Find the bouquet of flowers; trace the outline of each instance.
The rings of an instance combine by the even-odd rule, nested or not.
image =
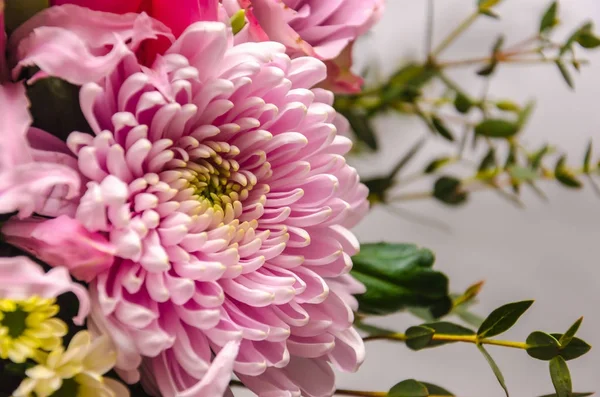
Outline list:
[[[436,133],[452,141],[452,133],[441,118],[419,106],[419,91],[441,68],[432,55],[423,64],[406,66],[386,82],[366,90],[363,78],[351,69],[353,43],[376,23],[384,12],[384,0],[0,0],[0,396],[25,397],[216,397],[233,394],[231,387],[245,387],[261,397],[297,396],[324,397],[336,394],[335,371],[355,372],[365,358],[365,341],[380,339],[403,342],[414,351],[456,341],[475,344],[487,358],[504,388],[503,376],[484,347],[485,343],[523,349],[534,358],[548,361],[557,396],[573,396],[566,361],[584,355],[591,347],[575,336],[580,320],[562,335],[534,331],[524,343],[490,339],[510,328],[531,305],[530,301],[507,304],[479,321],[466,311],[482,285],[476,284],[463,294],[450,294],[446,276],[432,269],[433,253],[411,244],[368,244],[361,247],[351,230],[368,212],[370,205],[385,205],[395,177],[418,148],[409,152],[390,175],[363,182],[345,159],[356,139],[360,148],[377,146],[369,120],[382,110],[414,111]],[[489,154],[477,177],[487,185],[508,174],[512,187],[550,175],[541,164],[545,152],[532,159],[539,167],[517,167],[518,152],[502,170]],[[487,117],[474,131],[488,140],[500,138],[517,148],[515,136],[531,109],[503,103],[505,110],[518,114],[517,124]],[[410,379],[385,392],[336,390],[340,396],[451,396],[444,388]],[[408,308],[427,322],[400,333],[366,324],[367,316],[387,314]],[[436,181],[433,197],[449,205],[463,204],[469,191],[461,181],[445,176]],[[578,43],[587,49],[600,45],[590,26],[571,40],[561,56]],[[447,81],[461,113],[483,106]],[[563,160],[551,176],[567,185],[578,182]],[[498,43],[482,74],[489,74],[507,58]],[[478,0],[475,16],[493,16],[497,0]],[[478,330],[439,319],[449,314],[458,314]],[[544,17],[546,31],[556,24],[556,2]],[[435,159],[426,174],[435,173],[453,160]],[[564,77],[569,77],[564,63],[557,62]]]

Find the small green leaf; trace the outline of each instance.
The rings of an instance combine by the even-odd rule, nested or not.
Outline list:
[[[445,166],[446,165],[450,163],[452,159],[448,157],[444,157],[436,159],[435,159],[428,164],[424,171],[424,173],[429,174],[434,173]]]
[[[489,119],[483,121],[475,127],[475,131],[476,135],[494,138],[508,138],[513,136],[517,134],[519,130],[519,127],[516,123],[500,119]]]
[[[491,61],[488,65],[477,71],[478,76],[488,76],[492,74],[495,70],[498,64],[498,59],[497,54],[501,49],[503,45],[505,40],[503,36],[499,36],[495,42],[492,49]]]
[[[456,109],[459,113],[464,114],[468,113],[469,111],[473,106],[474,105],[472,100],[465,94],[461,92],[457,92],[454,102],[454,105]]]
[[[584,48],[588,49],[592,49],[596,48],[600,46],[600,38],[594,35],[593,30],[593,23],[586,23],[579,30],[575,40],[578,44]]]
[[[559,342],[561,348],[568,346],[577,332],[583,320],[583,317],[581,317],[560,337]]]
[[[431,121],[435,129],[442,137],[451,142],[453,142],[455,139],[453,135],[446,125],[445,125],[441,119],[436,116],[432,116]]]
[[[567,346],[561,347],[560,351],[560,355],[567,361],[569,361],[580,357],[584,355],[591,350],[591,346],[586,342],[574,336]],[[560,334],[551,334],[554,338],[559,339],[563,336]]]
[[[503,389],[507,397],[509,397],[509,393],[505,383],[504,377],[501,371],[491,356],[487,351],[481,344],[477,344],[477,346],[480,351],[484,356],[486,360],[490,366],[499,383]]]
[[[421,383],[413,379],[409,379],[401,382],[392,387],[388,392],[387,397],[428,397],[429,393],[427,387]]]
[[[344,110],[340,112],[347,119],[357,139],[367,145],[370,149],[374,150],[378,150],[378,144],[374,129],[371,125],[370,119],[364,114],[360,114],[356,111],[352,110]]]
[[[558,10],[558,4],[555,0],[546,11],[543,15],[541,20],[539,32],[541,34],[545,33],[550,30],[558,24],[557,14]]]
[[[525,125],[528,121],[535,107],[535,102],[531,101],[526,104],[526,105],[519,113],[517,121],[517,125],[520,131],[521,130],[522,130]]]
[[[533,303],[532,299],[527,301],[523,301],[511,303],[500,307],[494,310],[484,321],[477,333],[480,338],[490,337],[498,335],[510,329],[529,308]]]
[[[560,354],[560,346],[558,340],[553,336],[540,331],[535,331],[530,334],[526,340],[527,348],[526,350],[529,356],[541,360],[548,361]]]
[[[555,167],[555,176],[557,180],[563,185],[570,188],[581,188],[583,185],[576,177],[571,170],[568,169],[566,165],[566,156],[562,156],[558,161]]]
[[[236,35],[238,33],[245,27],[246,23],[246,19],[245,10],[241,9],[235,13],[230,19],[230,23],[232,30],[233,35]]]
[[[590,172],[591,163],[592,151],[593,151],[592,140],[590,140],[587,147],[584,159],[583,166],[583,172],[587,174],[591,173]]]
[[[497,5],[504,0],[478,0],[478,4],[480,11],[483,10],[488,9]]]
[[[413,244],[393,244],[380,243],[376,244],[363,244],[359,253],[352,258],[353,264],[352,274],[367,287],[366,293],[356,296],[359,302],[359,313],[385,315],[411,307],[418,307],[435,308],[446,307],[446,313],[451,309],[451,302],[448,290],[448,279],[444,274],[432,269],[435,259],[434,254],[430,250],[418,247]]]
[[[500,110],[510,112],[518,112],[521,110],[520,106],[512,101],[508,100],[502,100],[504,101],[499,101],[495,103],[496,107]]]
[[[460,180],[454,177],[442,176],[435,182],[433,196],[438,200],[448,205],[457,206],[465,203],[468,198],[468,193],[462,190],[462,184]]]
[[[479,165],[478,170],[480,173],[488,170],[497,168],[497,166],[495,156],[495,152],[494,148],[490,148],[486,155],[482,160]]]
[[[516,179],[520,181],[524,181],[528,182],[536,180],[539,177],[537,172],[531,168],[524,167],[518,166],[510,166],[507,170],[512,178]]]
[[[595,394],[594,392],[589,392],[585,393],[573,393],[572,392],[571,397],[587,397],[591,396]],[[559,397],[556,393],[552,393],[554,394],[550,394],[541,396],[539,397]]]
[[[406,346],[413,350],[417,351],[425,348],[430,346],[432,341],[433,335],[435,334],[435,330],[431,328],[424,326],[414,326],[407,329],[405,333],[406,337],[406,341],[405,342]]]
[[[429,395],[432,395],[442,397],[454,397],[455,395],[447,390],[439,386],[430,383],[424,382],[419,382],[422,384],[426,387],[429,393]]]
[[[498,14],[488,9],[481,9],[480,12],[480,14],[487,16],[494,19],[499,19],[500,17]]]
[[[572,89],[574,88],[574,84],[570,74],[563,62],[560,60],[556,60],[555,63],[559,70],[563,78],[569,87]]]
[[[535,153],[533,155],[530,160],[530,163],[533,170],[537,170],[540,166],[544,157],[551,152],[550,147],[546,145],[543,147]]]
[[[567,365],[565,360],[562,357],[558,356],[551,360],[549,365],[551,378],[557,395],[559,397],[572,397],[572,383],[570,373]]]

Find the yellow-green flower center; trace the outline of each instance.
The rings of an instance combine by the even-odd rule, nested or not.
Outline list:
[[[61,320],[53,317],[58,313],[59,309],[54,299],[47,299],[36,297],[32,297],[24,300],[0,299],[0,358],[9,359],[16,363],[21,363],[34,356],[38,349],[50,351],[62,344],[62,338],[68,331],[67,325]]]

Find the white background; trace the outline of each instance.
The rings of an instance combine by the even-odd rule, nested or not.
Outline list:
[[[562,332],[581,315],[586,316],[579,335],[597,347],[587,355],[570,363],[575,391],[600,391],[600,213],[600,199],[589,189],[573,192],[547,182],[543,187],[551,199],[546,204],[531,194],[524,194],[526,209],[518,209],[492,193],[477,193],[467,206],[455,211],[430,201],[415,202],[403,207],[451,225],[453,231],[449,234],[396,217],[376,208],[356,230],[361,242],[414,242],[434,250],[437,257],[436,266],[450,276],[452,289],[458,291],[479,280],[487,281],[477,311],[483,315],[505,302],[536,298],[536,303],[517,325],[501,338],[523,341],[529,332],[535,330]],[[517,67],[501,67],[491,86],[492,97],[516,99],[523,102],[533,98],[537,100],[536,110],[523,139],[533,148],[546,142],[557,144],[579,165],[589,138],[595,138],[598,154],[600,150],[600,52],[585,55],[591,62],[575,80],[577,89],[574,93],[567,88],[553,65]],[[341,374],[339,380],[340,387],[367,390],[386,390],[398,381],[413,378],[445,386],[460,397],[501,397],[503,393],[482,356],[473,345],[451,345],[428,351],[412,352],[400,344],[370,342],[366,362],[357,374]],[[386,15],[370,36],[361,43],[356,54],[357,58],[379,59],[384,72],[391,72],[403,61],[422,56],[426,5],[424,0],[388,0]],[[548,6],[549,0],[506,0],[498,9],[503,19],[498,22],[485,17],[444,53],[443,59],[459,59],[487,54],[498,33],[505,33],[509,44],[536,33],[541,13]],[[490,351],[502,369],[512,396],[534,397],[553,392],[546,363],[529,358],[524,351],[490,347]],[[377,122],[383,149],[379,154],[352,161],[363,175],[386,169],[421,136],[428,133],[418,121],[391,117]],[[593,19],[600,28],[600,0],[562,0],[561,18],[564,28],[556,33],[560,40],[585,19]],[[436,39],[442,38],[473,10],[474,0],[435,0]],[[456,71],[452,76],[475,96],[482,90],[482,81],[468,69]],[[406,314],[381,320],[380,324],[403,330],[419,321]],[[450,153],[441,141],[427,145],[420,158],[422,165],[435,154]],[[247,395],[236,389],[236,395]]]

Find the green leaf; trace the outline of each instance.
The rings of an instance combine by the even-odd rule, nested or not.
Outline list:
[[[571,397],[587,397],[591,396],[595,394],[594,392],[589,392],[585,393],[573,393],[572,392]],[[558,395],[554,393],[552,394],[551,394],[540,396],[541,397],[558,397]]]
[[[507,138],[511,137],[515,135],[519,132],[519,127],[516,123],[500,119],[487,119],[478,124],[475,128],[476,135],[494,138]]]
[[[591,160],[593,148],[592,140],[590,140],[587,147],[584,159],[583,166],[583,172],[587,174],[590,174]]]
[[[504,0],[478,0],[478,4],[480,11],[483,10],[488,9],[497,5]]]
[[[585,23],[578,31],[575,40],[578,44],[584,48],[588,49],[592,49],[596,48],[600,46],[600,38],[594,35],[593,30],[593,23]]]
[[[92,131],[81,110],[79,99],[79,87],[57,78],[49,77],[37,81],[33,84],[26,87],[28,97],[31,103],[30,112],[33,118],[33,126],[44,130],[66,142],[67,135],[74,131],[87,132],[91,133]],[[25,72],[26,78],[32,76],[38,70],[31,68]]]
[[[572,383],[570,373],[567,365],[565,360],[562,357],[558,356],[551,360],[549,366],[551,378],[557,395],[559,397],[572,397]]]
[[[454,102],[454,105],[456,109],[459,113],[464,114],[468,113],[469,111],[473,106],[474,105],[472,100],[465,94],[461,92],[457,92]]]
[[[542,162],[543,158],[551,152],[550,147],[546,145],[543,147],[535,153],[533,155],[530,160],[530,163],[533,170],[538,170]]]
[[[535,102],[531,101],[526,104],[526,105],[519,113],[517,121],[517,125],[520,131],[521,130],[522,130],[525,125],[528,121],[535,107]]]
[[[4,15],[6,32],[11,33],[24,22],[28,20],[36,14],[46,8],[50,7],[49,0],[29,0],[25,1],[21,0],[9,0],[4,3]]]
[[[527,301],[523,301],[511,303],[500,307],[494,310],[484,321],[477,333],[480,338],[490,337],[498,335],[510,329],[529,308],[533,303],[532,299]]]
[[[569,361],[580,357],[584,355],[591,350],[591,346],[586,342],[577,337],[573,337],[569,344],[560,348],[560,355],[567,361]],[[558,340],[563,336],[560,334],[550,334]]]
[[[521,110],[520,106],[512,101],[508,100],[502,100],[504,101],[499,101],[495,103],[496,107],[500,110],[510,112],[518,112]]]
[[[539,177],[537,172],[531,168],[524,167],[518,166],[511,166],[507,168],[507,170],[511,177],[520,181],[524,181],[528,182],[536,180]]]
[[[246,23],[246,14],[244,9],[241,9],[235,13],[230,19],[230,23],[232,30],[233,35],[236,35],[238,33],[245,27]]]
[[[457,178],[446,176],[442,176],[435,182],[433,196],[438,200],[448,205],[455,206],[464,204],[468,198],[468,193],[462,189],[462,182]]]
[[[509,393],[505,383],[504,377],[501,371],[491,356],[483,346],[479,344],[477,346],[480,351],[484,356],[486,360],[490,366],[499,383],[503,389],[507,397],[509,397]]]
[[[356,111],[352,110],[340,110],[341,114],[347,119],[357,139],[367,145],[370,149],[374,150],[378,150],[378,144],[374,129],[371,125],[370,120],[366,115],[360,114]]]
[[[498,64],[498,60],[497,55],[504,43],[504,36],[499,36],[495,42],[492,49],[491,61],[488,65],[477,71],[478,76],[488,76],[492,74],[495,70]]]
[[[481,9],[480,12],[480,14],[487,16],[494,19],[498,19],[501,17],[496,13],[494,12],[489,9]]]
[[[453,135],[446,125],[445,125],[441,119],[436,116],[432,116],[431,121],[435,129],[442,137],[451,142],[453,142],[455,139]]]
[[[431,328],[424,326],[414,326],[407,329],[405,333],[406,339],[405,343],[407,347],[413,350],[417,351],[425,348],[430,346],[432,342],[433,335],[435,334],[435,330]]]
[[[406,343],[407,347],[413,350],[421,350],[426,348],[435,347],[451,343],[455,343],[457,341],[433,340],[433,336],[436,334],[452,335],[459,336],[470,336],[475,335],[475,331],[454,323],[442,321],[443,322],[436,322],[423,324],[419,326],[410,327],[405,333],[407,338]]]
[[[424,382],[419,382],[422,384],[426,387],[429,393],[429,395],[441,396],[446,397],[454,397],[454,394],[443,388],[439,386],[430,383]]]
[[[562,349],[563,348],[567,346],[568,346],[577,332],[583,320],[583,317],[580,317],[559,339],[559,343]]]
[[[452,308],[448,290],[448,279],[444,274],[432,269],[435,259],[434,255],[430,250],[418,247],[413,244],[392,244],[380,243],[376,244],[362,244],[360,253],[352,258],[354,265],[351,273],[368,288],[366,293],[357,296],[360,313],[385,315],[411,307],[426,307],[433,310],[447,313]]]
[[[545,33],[550,30],[558,24],[557,11],[558,13],[558,5],[557,1],[553,1],[550,6],[545,12],[541,20],[539,32],[541,34]]]
[[[560,60],[556,60],[555,63],[559,70],[563,78],[567,84],[571,89],[574,89],[574,84],[570,74],[563,62]]]
[[[435,159],[429,163],[426,167],[424,171],[424,173],[429,174],[433,173],[442,168],[446,165],[450,163],[452,159],[448,157],[443,157],[441,158]]]
[[[495,156],[495,152],[494,148],[490,148],[486,155],[482,160],[479,165],[478,170],[480,173],[488,170],[497,168],[497,166]]]
[[[539,331],[535,331],[530,334],[526,340],[527,348],[526,350],[529,356],[541,360],[548,361],[560,354],[560,346],[558,340],[552,335]]]
[[[429,392],[425,385],[413,379],[409,379],[401,382],[392,387],[388,392],[387,397],[429,397]]]
[[[562,156],[558,161],[555,167],[555,176],[557,180],[563,185],[567,187],[577,189],[582,187],[582,184],[573,173],[572,171],[567,168],[566,164],[566,156]]]

